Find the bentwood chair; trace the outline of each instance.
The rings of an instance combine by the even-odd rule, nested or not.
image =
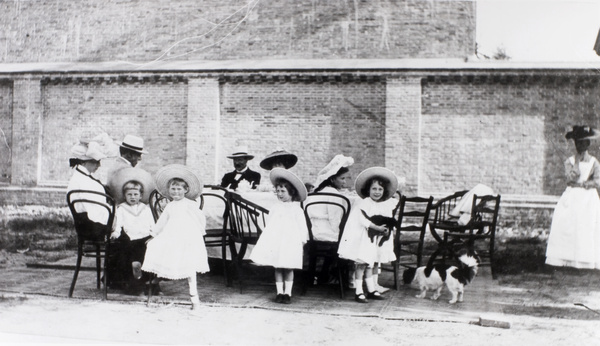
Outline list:
[[[305,293],[308,286],[313,285],[316,274],[317,260],[322,259],[324,264],[322,270],[328,270],[326,263],[331,265],[336,271],[340,292],[340,298],[344,299],[344,291],[347,284],[347,263],[345,263],[338,257],[338,247],[350,212],[351,206],[350,201],[344,196],[339,194],[323,192],[308,193],[307,199],[302,203],[309,233],[309,239],[306,246],[308,257],[308,269],[303,282],[303,293]],[[340,217],[338,226],[339,232],[336,242],[319,240],[315,239],[313,232],[313,224],[317,212],[321,213],[325,210],[327,215],[321,215],[327,217],[333,215],[335,210],[339,210]]]
[[[96,261],[96,279],[97,289],[101,289],[101,280],[103,285],[103,299],[107,300],[108,278],[108,274],[106,270],[107,260],[110,255],[110,236],[115,215],[115,203],[112,197],[106,194],[95,191],[83,190],[73,190],[68,192],[66,197],[68,206],[72,215],[77,236],[77,257],[75,270],[69,291],[68,298],[72,297],[80,269],[83,257],[93,257]],[[88,205],[92,205],[105,209],[108,216],[102,239],[89,239],[86,235],[89,224],[86,217],[76,211],[79,204]],[[103,279],[101,279],[101,272],[103,272]]]
[[[245,275],[243,266],[246,252],[249,246],[256,244],[266,225],[266,217],[269,212],[267,209],[244,198],[237,193],[228,191],[226,195],[229,215],[228,219],[229,223],[229,227],[227,230],[227,243],[229,247],[231,255],[231,260],[237,276],[240,286],[240,293],[243,293]],[[227,286],[231,286],[233,282],[232,272],[228,272]]]
[[[394,284],[397,291],[399,288],[399,283],[400,275],[399,270],[401,266],[417,268],[422,265],[423,249],[425,236],[427,229],[429,217],[433,202],[433,197],[409,197],[401,195],[398,211],[398,228],[395,234],[394,241],[394,249],[397,259],[392,263],[394,268]]]
[[[207,221],[206,234],[204,237],[206,247],[219,247],[221,250],[221,256],[225,281],[228,277],[227,264],[228,228],[229,220],[228,222],[229,214],[226,194],[227,190],[219,186],[211,185],[205,185],[204,190],[201,196],[200,208],[205,211],[205,214],[212,213],[218,213],[213,219],[207,215]],[[222,222],[216,224],[216,220],[222,218]]]

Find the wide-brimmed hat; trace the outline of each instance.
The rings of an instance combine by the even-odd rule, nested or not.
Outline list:
[[[566,139],[580,140],[583,139],[596,139],[600,137],[600,132],[597,130],[588,126],[579,126],[577,125],[572,127],[574,128],[565,135]]]
[[[336,174],[343,167],[349,167],[354,163],[354,159],[352,157],[341,155],[343,154],[338,154],[318,173],[317,178],[314,185],[316,189],[318,187],[327,179]]]
[[[120,147],[128,149],[137,152],[141,154],[148,154],[148,152],[143,149],[144,145],[144,140],[140,137],[133,135],[127,134],[124,138],[122,142],[116,142]]]
[[[260,163],[260,167],[266,170],[270,170],[273,169],[273,164],[276,162],[281,162],[287,170],[296,164],[298,160],[297,156],[284,150],[280,149],[267,155]]]
[[[239,146],[234,149],[234,150],[232,154],[228,156],[227,157],[231,159],[238,158],[246,158],[250,160],[254,158],[254,155],[252,155],[248,154],[248,150],[247,146]]]
[[[272,183],[274,186],[278,179],[284,179],[292,184],[297,191],[301,202],[306,199],[308,193],[306,187],[302,181],[292,172],[282,168],[277,167],[272,169],[269,176]]]
[[[359,174],[356,179],[355,184],[355,189],[358,195],[362,198],[369,197],[362,194],[362,190],[367,182],[372,178],[377,177],[381,177],[388,181],[387,185],[385,187],[386,193],[383,197],[384,201],[391,197],[397,191],[398,185],[398,179],[394,173],[394,172],[384,167],[372,167],[366,169]]]
[[[184,196],[188,198],[194,200],[199,196],[202,191],[203,187],[199,178],[189,167],[179,164],[170,164],[159,169],[154,176],[154,180],[156,188],[163,196],[168,196],[168,191],[169,187],[168,184],[171,179],[176,178],[182,179],[187,183],[189,190]]]
[[[84,161],[88,161],[92,160],[99,161],[107,157],[107,156],[103,151],[100,144],[98,142],[86,140],[81,140],[80,143],[74,145],[71,149],[70,159],[78,159]]]
[[[150,194],[155,188],[154,181],[150,173],[140,168],[131,167],[127,167],[118,170],[108,177],[107,185],[109,186],[112,195],[118,204],[126,200],[123,193],[123,186],[127,183],[133,181],[140,183],[143,187],[143,193],[141,197],[141,202],[148,203]]]

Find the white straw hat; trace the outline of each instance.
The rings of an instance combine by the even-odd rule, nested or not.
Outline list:
[[[107,185],[109,186],[112,195],[118,204],[126,200],[125,199],[123,193],[123,186],[130,181],[134,181],[140,183],[143,187],[143,193],[141,198],[141,202],[148,203],[149,196],[155,188],[154,181],[150,173],[140,168],[131,167],[127,167],[118,170],[109,177]]]
[[[292,172],[283,168],[277,167],[272,169],[269,176],[272,183],[274,186],[278,179],[283,179],[291,183],[297,191],[299,195],[300,201],[304,201],[306,198],[308,193],[306,187],[302,181]]]
[[[168,193],[169,186],[168,185],[169,181],[174,178],[178,178],[183,180],[188,184],[189,189],[185,196],[186,198],[194,200],[199,196],[202,191],[203,187],[199,178],[189,167],[179,164],[170,164],[159,169],[156,173],[154,178],[156,189],[164,196],[169,196]]]
[[[248,150],[247,146],[239,146],[237,147],[236,147],[231,155],[227,156],[227,157],[231,159],[243,157],[247,158],[250,160],[254,158],[254,156],[249,154],[248,155]]]
[[[393,196],[397,190],[398,186],[398,179],[394,172],[386,168],[382,167],[372,167],[366,169],[359,174],[356,179],[355,184],[355,189],[358,195],[362,198],[368,197],[363,194],[362,190],[364,186],[371,178],[378,177],[384,178],[388,182],[385,187],[387,193],[383,196],[383,200],[386,200]]]
[[[148,152],[143,149],[144,145],[144,141],[143,138],[134,135],[128,134],[124,137],[124,138],[122,142],[116,142],[118,143],[120,147],[128,149],[137,152],[141,154],[148,154]]]

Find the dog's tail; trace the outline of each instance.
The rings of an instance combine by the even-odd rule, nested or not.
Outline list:
[[[404,284],[411,284],[414,279],[416,272],[416,268],[407,268],[403,273],[403,280]]]
[[[477,267],[479,262],[477,257],[468,255],[469,254],[464,254],[459,257],[459,261],[461,262],[463,266],[470,267]]]
[[[470,283],[477,274],[478,266],[478,261],[476,257],[470,256],[465,254],[459,257],[460,264],[458,268],[451,273],[451,275],[464,285]]]

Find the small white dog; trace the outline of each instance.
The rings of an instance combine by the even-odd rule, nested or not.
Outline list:
[[[471,282],[477,273],[478,265],[478,261],[476,257],[465,254],[459,257],[460,262],[459,267],[440,264],[428,267],[424,266],[416,268],[410,268],[404,271],[403,276],[403,280],[405,284],[417,283],[421,291],[416,297],[419,298],[425,298],[428,290],[435,291],[431,297],[432,300],[437,300],[440,296],[444,283],[452,295],[452,299],[448,303],[452,304],[463,301],[464,286]]]

